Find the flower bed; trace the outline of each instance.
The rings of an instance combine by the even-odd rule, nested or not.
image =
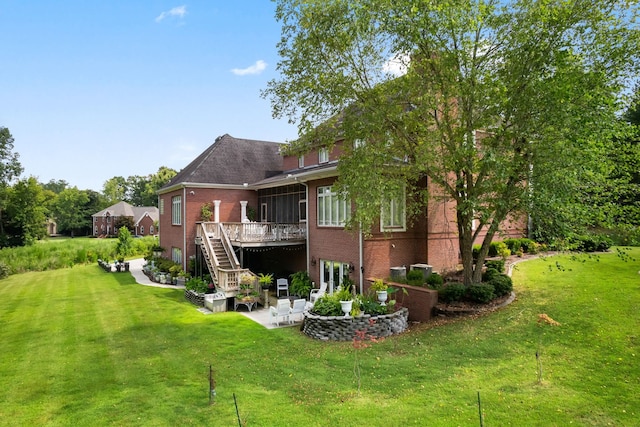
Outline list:
[[[303,333],[312,338],[327,341],[351,341],[358,331],[366,330],[368,336],[378,338],[385,337],[400,333],[406,330],[408,326],[408,308],[403,308],[391,314],[379,315],[373,315],[365,314],[354,317],[338,316],[322,316],[313,314],[309,312],[304,313]]]

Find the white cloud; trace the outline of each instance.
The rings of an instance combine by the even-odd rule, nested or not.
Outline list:
[[[185,16],[187,12],[186,9],[186,5],[180,5],[182,6],[175,7],[173,8],[168,11],[163,12],[158,16],[155,19],[156,22],[160,22],[166,18],[169,17],[177,17],[181,19]]]
[[[391,74],[395,76],[401,76],[407,73],[407,67],[410,61],[409,55],[402,53],[398,53],[393,57],[388,60],[383,66],[383,71],[387,73]]]
[[[235,68],[231,70],[232,73],[240,76],[252,74],[259,74],[266,69],[267,63],[262,60],[258,60],[256,63],[246,68],[242,69]]]

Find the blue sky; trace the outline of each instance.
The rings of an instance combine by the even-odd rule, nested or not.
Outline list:
[[[236,137],[284,142],[297,137],[296,126],[272,118],[269,102],[258,94],[276,74],[277,55],[276,44],[280,37],[280,26],[274,17],[275,6],[270,0],[172,2],[161,0],[129,1],[125,0],[91,1],[0,0],[0,23],[2,42],[0,57],[0,126],[8,127],[15,139],[14,147],[25,170],[23,176],[35,176],[43,184],[52,179],[66,181],[72,186],[100,191],[105,181],[115,176],[148,175],[165,166],[180,170],[214,141],[217,136],[227,133]]]

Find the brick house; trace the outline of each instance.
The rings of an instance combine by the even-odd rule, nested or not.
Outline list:
[[[117,235],[118,231],[116,226],[122,217],[127,217],[131,219],[133,226],[133,236],[154,236],[158,234],[158,230],[156,225],[159,218],[159,209],[153,206],[147,207],[139,207],[133,206],[126,202],[121,201],[98,212],[92,215],[93,236],[104,236]]]
[[[341,151],[339,142],[331,151],[321,148],[299,157],[280,154],[281,143],[240,139],[224,134],[172,179],[168,184],[159,190],[160,244],[167,252],[163,255],[181,263],[186,270],[189,257],[196,257],[207,263],[219,286],[232,297],[237,286],[237,274],[244,269],[275,273],[276,277],[286,277],[293,272],[306,269],[314,283],[327,282],[329,291],[333,291],[347,274],[354,281],[359,292],[365,288],[365,277],[389,277],[392,270],[417,264],[427,264],[440,272],[458,268],[459,254],[454,203],[444,201],[430,203],[422,218],[408,225],[402,204],[396,204],[398,211],[392,218],[382,219],[369,235],[344,229],[344,222],[352,207],[332,191],[332,185],[337,178],[337,165]],[[506,230],[508,236],[523,236],[525,224],[518,222]],[[201,218],[202,205],[211,205],[212,218]]]

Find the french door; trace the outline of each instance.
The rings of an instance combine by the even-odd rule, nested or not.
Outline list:
[[[328,285],[327,289],[329,293],[333,293],[341,284],[344,277],[349,274],[349,264],[340,261],[320,260],[320,274],[321,282],[326,282]]]

